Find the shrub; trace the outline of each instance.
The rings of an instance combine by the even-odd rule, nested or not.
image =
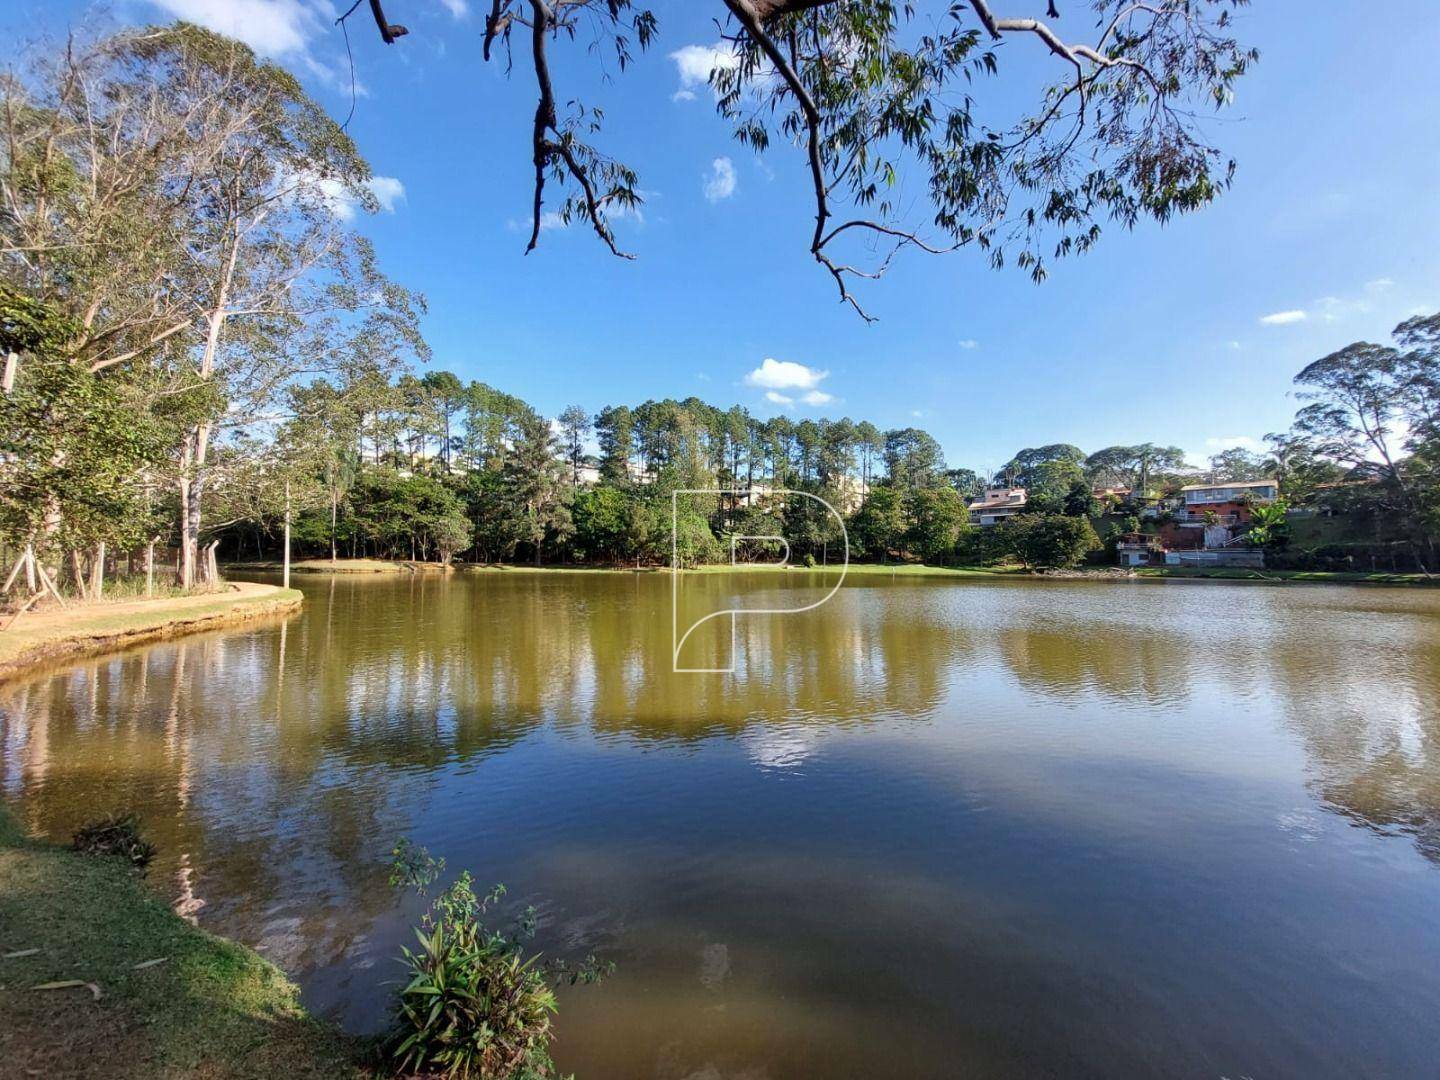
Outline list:
[[[400,1072],[491,1080],[540,1080],[554,1075],[549,1053],[556,1003],[552,982],[596,982],[612,968],[590,957],[574,969],[561,960],[539,965],[537,956],[527,956],[525,946],[535,931],[534,909],[525,909],[509,933],[487,929],[483,917],[506,893],[501,884],[482,897],[475,894],[471,874],[463,871],[428,907],[417,930],[418,950],[402,949],[402,959],[410,977],[398,996],[395,1030],[387,1051]],[[393,851],[391,886],[412,887],[423,896],[444,870],[444,862],[402,840]]]
[[[116,855],[125,858],[132,868],[143,871],[155,854],[155,847],[140,835],[138,819],[132,814],[113,814],[83,826],[73,834],[72,848],[78,853],[103,856]]]
[[[802,560],[802,565],[808,569],[814,569],[817,565],[817,561],[812,553],[806,553]]]
[[[1066,568],[1075,566],[1091,551],[1099,546],[1099,541],[1088,519],[1054,514],[1018,514],[993,528],[993,540],[999,550],[1032,568]]]

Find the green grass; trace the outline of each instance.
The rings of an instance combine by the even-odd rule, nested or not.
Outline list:
[[[418,571],[442,571],[446,569],[444,564],[432,562],[372,559],[368,558],[352,559],[338,559],[333,562],[326,558],[292,560],[291,573],[323,573],[346,574],[383,573],[412,573]],[[226,563],[223,569],[230,571],[250,571],[279,572],[283,570],[283,562],[278,560]]]
[[[991,576],[1024,573],[1018,567],[940,567],[921,564],[883,564],[851,563],[846,571],[850,575],[933,577]],[[637,568],[633,565],[602,566],[504,564],[457,564],[457,568],[470,573],[653,573],[668,572],[668,566],[643,565]],[[837,574],[842,566],[838,563],[810,568],[797,565],[749,564],[731,565],[727,563],[704,565],[685,569],[686,574],[719,574],[768,572]]]
[[[1428,578],[1420,574],[1258,570],[1234,567],[1141,567],[1131,570],[1134,577],[1150,579],[1191,578],[1224,580],[1329,582],[1343,584],[1440,585],[1440,577]],[[851,563],[846,570],[847,576],[926,578],[1043,577],[1016,565],[988,566],[934,566],[916,563]],[[545,564],[455,563],[455,569],[467,573],[534,573],[557,574],[656,573],[668,571],[666,566],[603,565],[599,566]],[[753,564],[710,564],[685,569],[686,574],[774,573],[800,574],[813,573],[839,574],[840,563],[810,568],[794,565]],[[1128,580],[1116,567],[1081,567],[1062,576],[1064,580],[1083,579],[1090,570],[1094,580]],[[405,564],[365,560],[354,561],[404,572]],[[234,564],[233,569],[278,569],[278,563]],[[328,560],[313,560],[312,569],[323,572],[330,567]],[[299,570],[302,564],[295,563],[291,570]]]
[[[984,567],[978,566],[944,567],[913,563],[874,564],[868,563],[851,563],[845,569],[848,576],[927,577],[965,577],[1007,575],[1024,572],[1014,567]],[[728,564],[705,565],[689,569],[687,573],[777,572],[796,573],[826,573],[837,574],[843,568],[838,562],[825,566],[805,567],[797,565],[778,566],[762,564],[742,564],[733,566]]]
[[[1293,581],[1326,583],[1419,586],[1440,586],[1440,577],[1429,577],[1416,573],[1297,571],[1275,570],[1260,570],[1237,567],[1170,567],[1136,567],[1133,574],[1142,578],[1198,578],[1278,582]]]
[[[364,1077],[368,1047],[308,1015],[299,1003],[297,989],[280,970],[252,950],[200,930],[178,917],[117,857],[86,856],[26,837],[0,806],[0,1074],[17,1075],[133,1078]],[[34,987],[70,980],[92,983],[101,990],[98,1001],[87,987],[41,990]],[[136,967],[164,957],[164,963]]]
[[[189,628],[203,629],[203,624],[233,616],[239,618],[288,607],[303,598],[300,591],[275,589],[261,597],[233,593],[218,593],[201,601],[196,595],[108,605],[104,603],[26,614],[0,636],[0,676],[6,675],[9,667],[68,654],[92,646],[116,645]]]

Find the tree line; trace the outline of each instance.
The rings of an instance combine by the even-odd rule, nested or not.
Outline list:
[[[796,558],[828,562],[839,549],[841,525],[810,493],[840,509],[855,557],[943,560],[1014,559],[1034,566],[1075,562],[1145,500],[1190,480],[1276,476],[1291,505],[1312,504],[1373,522],[1375,533],[1431,565],[1440,504],[1435,482],[1439,317],[1413,318],[1397,327],[1391,345],[1356,343],[1308,366],[1295,378],[1304,404],[1291,431],[1267,436],[1265,453],[1233,449],[1194,471],[1177,448],[1148,442],[1087,452],[1065,442],[1023,449],[992,476],[947,463],[936,439],[916,427],[882,430],[867,421],[765,418],[691,398],[565,410],[553,422],[515,395],[424,366],[431,356],[418,328],[425,301],[384,274],[356,216],[377,209],[368,166],[347,134],[283,71],[231,39],[182,23],[123,31],[92,44],[42,51],[0,82],[0,533],[7,592],[95,595],[117,553],[173,548],[175,588],[206,588],[218,578],[218,559],[272,554],[286,519],[302,549],[319,554],[600,564],[668,562],[672,547],[682,563],[774,556],[783,534]],[[999,529],[971,529],[965,507],[990,481],[1028,489],[1026,514]],[[682,495],[698,487],[750,494]]]
[[[881,430],[868,421],[753,416],[741,405],[723,409],[694,398],[605,406],[595,413],[573,404],[551,422],[522,399],[443,370],[341,387],[322,379],[291,392],[292,416],[275,442],[289,461],[312,463],[294,483],[299,541],[313,551],[390,557],[599,564],[729,561],[732,536],[740,559],[778,557],[780,546],[763,538],[784,536],[796,560],[824,562],[838,558],[844,536],[853,558],[970,562],[1014,561],[1037,567],[1073,565],[1101,547],[1101,537],[1163,524],[1164,514],[1143,520],[1137,515],[1187,483],[1276,479],[1286,505],[1361,518],[1427,566],[1437,522],[1435,391],[1440,363],[1440,316],[1402,323],[1393,347],[1354,345],[1307,366],[1295,379],[1303,406],[1291,431],[1266,435],[1262,450],[1226,449],[1196,469],[1179,448],[1153,443],[1108,446],[1088,454],[1067,442],[1023,448],[992,474],[948,465],[938,440],[918,427]],[[994,528],[973,528],[966,507],[990,486],[1025,488],[1024,512]],[[275,534],[274,511],[230,528],[229,542],[240,556],[247,542],[261,555]],[[1281,514],[1260,539],[1272,545],[1284,536]],[[836,519],[812,494],[842,512]],[[717,488],[713,495],[671,494]]]
[[[108,549],[174,542],[177,586],[188,589],[213,582],[218,514],[258,513],[285,478],[265,464],[269,433],[291,389],[322,374],[352,384],[382,382],[427,353],[418,328],[424,301],[384,276],[368,241],[352,226],[357,211],[377,209],[369,168],[348,136],[282,68],[258,60],[246,46],[191,24],[125,30],[94,43],[41,49],[0,82],[0,347],[6,360],[0,403],[0,527],[11,572],[6,589],[22,578],[32,594],[54,593],[62,577],[81,596],[100,587]]]

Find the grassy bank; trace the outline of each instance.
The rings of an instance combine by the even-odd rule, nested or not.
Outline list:
[[[1260,582],[1296,582],[1401,586],[1440,585],[1440,578],[1414,574],[1260,570],[1222,567],[1088,567],[1049,573],[1037,573],[1016,565],[947,567],[908,563],[904,564],[851,563],[846,571],[848,577],[934,578],[1026,578],[1036,580],[1086,580],[1116,582],[1174,579],[1205,579]],[[664,573],[668,567],[610,567],[540,566],[505,564],[463,564],[456,567],[467,572],[531,573]],[[682,572],[689,574],[771,573],[837,575],[841,566],[818,567],[714,564],[690,568]]]
[[[202,630],[292,610],[300,605],[303,596],[298,591],[251,583],[234,583],[223,592],[96,604],[25,614],[12,626],[0,634],[0,683],[40,665],[131,644]]]
[[[1203,579],[1277,582],[1298,582],[1400,586],[1440,586],[1440,577],[1409,573],[1260,570],[1236,567],[1168,567],[1141,567],[1133,569],[1133,576],[1144,579]]]
[[[362,558],[358,559],[338,559],[333,562],[328,559],[308,559],[291,561],[291,573],[360,574],[388,574],[434,572],[445,572],[452,568],[440,563],[398,561]],[[229,571],[266,572],[283,572],[283,563],[279,561],[252,561],[226,564],[224,570]]]
[[[1406,586],[1440,585],[1440,577],[1427,577],[1420,574],[1260,570],[1236,567],[1086,567],[1047,574],[1030,571],[1020,566],[936,566],[912,563],[851,563],[846,570],[848,576],[924,578],[965,578],[1022,577],[1051,580],[1131,581],[1135,580],[1200,579],[1262,582],[1296,582]],[[668,566],[520,564],[456,562],[450,569],[464,573],[559,574],[666,573]],[[308,560],[292,564],[292,572],[331,573],[411,573],[421,570],[443,571],[439,564],[391,562],[379,560]],[[796,574],[837,574],[841,567],[837,563],[809,568],[797,565],[749,564],[716,564],[687,568],[685,574],[775,573]],[[280,570],[280,563],[254,562],[228,565],[227,569],[273,572]]]
[[[280,970],[250,949],[199,930],[172,913],[117,856],[88,856],[26,838],[0,807],[0,1075],[13,1076],[136,1078],[360,1077],[366,1047],[308,1015],[299,1004],[297,991]],[[85,985],[40,990],[44,985],[74,981]]]
[[[871,564],[851,563],[846,572],[850,575],[925,577],[954,577],[1010,575],[1024,572],[1015,567],[941,567],[918,564]],[[583,566],[508,564],[455,564],[458,570],[476,573],[667,573],[669,566]],[[839,564],[809,568],[795,565],[779,566],[771,564],[715,564],[688,568],[681,572],[689,574],[714,574],[770,572],[796,574],[819,573],[838,573],[841,568]]]
[[[1001,566],[993,567],[973,566],[947,567],[908,563],[875,564],[867,563],[852,563],[843,568],[848,576],[921,577],[990,577],[1025,573],[1020,568]],[[833,563],[827,566],[806,567],[793,565],[781,567],[761,564],[732,566],[727,564],[701,566],[685,571],[689,573],[778,572],[804,574],[838,574],[842,568],[841,564]]]

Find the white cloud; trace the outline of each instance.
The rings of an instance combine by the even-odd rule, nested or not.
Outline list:
[[[1395,282],[1387,276],[1368,280],[1358,292],[1345,295],[1328,295],[1316,299],[1309,309],[1297,309],[1277,312],[1261,317],[1259,321],[1266,325],[1284,325],[1296,323],[1315,317],[1327,322],[1336,322],[1357,316],[1369,315],[1374,312],[1384,293],[1393,288]]]
[[[1395,284],[1391,278],[1382,277],[1365,282],[1360,295],[1339,297],[1329,296],[1319,299],[1316,304],[1324,321],[1333,322],[1353,316],[1370,314],[1374,309],[1374,303]]]
[[[836,400],[834,396],[821,390],[816,389],[808,391],[802,395],[801,400],[804,403],[811,406],[819,406],[831,403]]]
[[[385,176],[374,176],[368,183],[369,188],[376,198],[384,212],[391,213],[395,212],[397,202],[404,200],[406,194],[402,182],[397,178]]]
[[[675,62],[682,89],[676,96],[675,100],[693,100],[695,96],[692,91],[688,97],[681,98],[680,94],[708,84],[712,70],[726,70],[738,67],[741,60],[730,43],[722,42],[713,45],[687,45],[669,55],[670,59]]]
[[[561,211],[542,211],[540,225],[541,232],[560,231],[566,230],[573,224],[579,223],[588,226],[588,218],[581,213],[567,223]],[[646,222],[640,207],[631,207],[616,203],[610,203],[604,210],[606,221],[612,223],[629,220],[641,226]],[[533,220],[529,218],[522,219],[512,217],[505,220],[505,226],[508,231],[515,233],[529,234],[533,226]]]
[[[974,339],[965,339],[958,342],[959,348],[966,350],[973,350],[979,348],[979,342]]]
[[[543,212],[541,218],[541,232],[548,231],[554,229],[564,229],[568,227],[559,214],[555,212]],[[532,227],[532,222],[529,218],[524,220],[512,217],[505,220],[505,227],[507,231],[518,234],[529,234]]]
[[[1260,317],[1259,322],[1264,325],[1285,325],[1297,323],[1306,320],[1308,312],[1298,309],[1293,309],[1271,313]]]
[[[680,89],[671,95],[671,100],[675,102],[690,101],[696,100],[696,95],[693,91],[686,89]]]
[[[338,180],[319,176],[310,172],[293,174],[296,182],[292,192],[298,196],[315,198],[326,206],[339,220],[348,222],[354,219],[361,206],[361,200]],[[402,182],[397,178],[385,176],[374,176],[364,183],[384,213],[394,213],[398,203],[405,199],[405,190]]]
[[[260,53],[271,56],[304,53],[311,39],[323,31],[325,7],[305,0],[150,0],[153,4],[181,19],[193,22],[242,41]]]
[[[440,2],[449,12],[456,19],[463,19],[468,15],[469,11],[467,0],[440,0]]]
[[[775,390],[815,390],[830,374],[828,370],[818,370],[799,363],[766,358],[759,367],[748,373],[744,378],[745,384]]]
[[[1231,340],[1227,343],[1230,350],[1238,351],[1243,349],[1242,343],[1238,340]]]
[[[729,198],[734,194],[737,184],[736,173],[731,159],[727,157],[719,157],[712,162],[711,171],[704,184],[704,195],[709,202],[714,203]]]
[[[766,392],[765,396],[766,400],[772,403],[786,406],[793,405],[794,401],[792,397],[782,394],[776,391],[771,390]]]
[[[351,66],[342,57],[333,65],[317,58],[309,48],[313,42],[326,39],[337,14],[331,0],[149,0],[150,4],[169,14],[237,39],[250,46],[257,54],[299,66],[335,90],[349,94],[352,86]],[[356,81],[354,85],[355,96],[366,96],[366,90]]]

